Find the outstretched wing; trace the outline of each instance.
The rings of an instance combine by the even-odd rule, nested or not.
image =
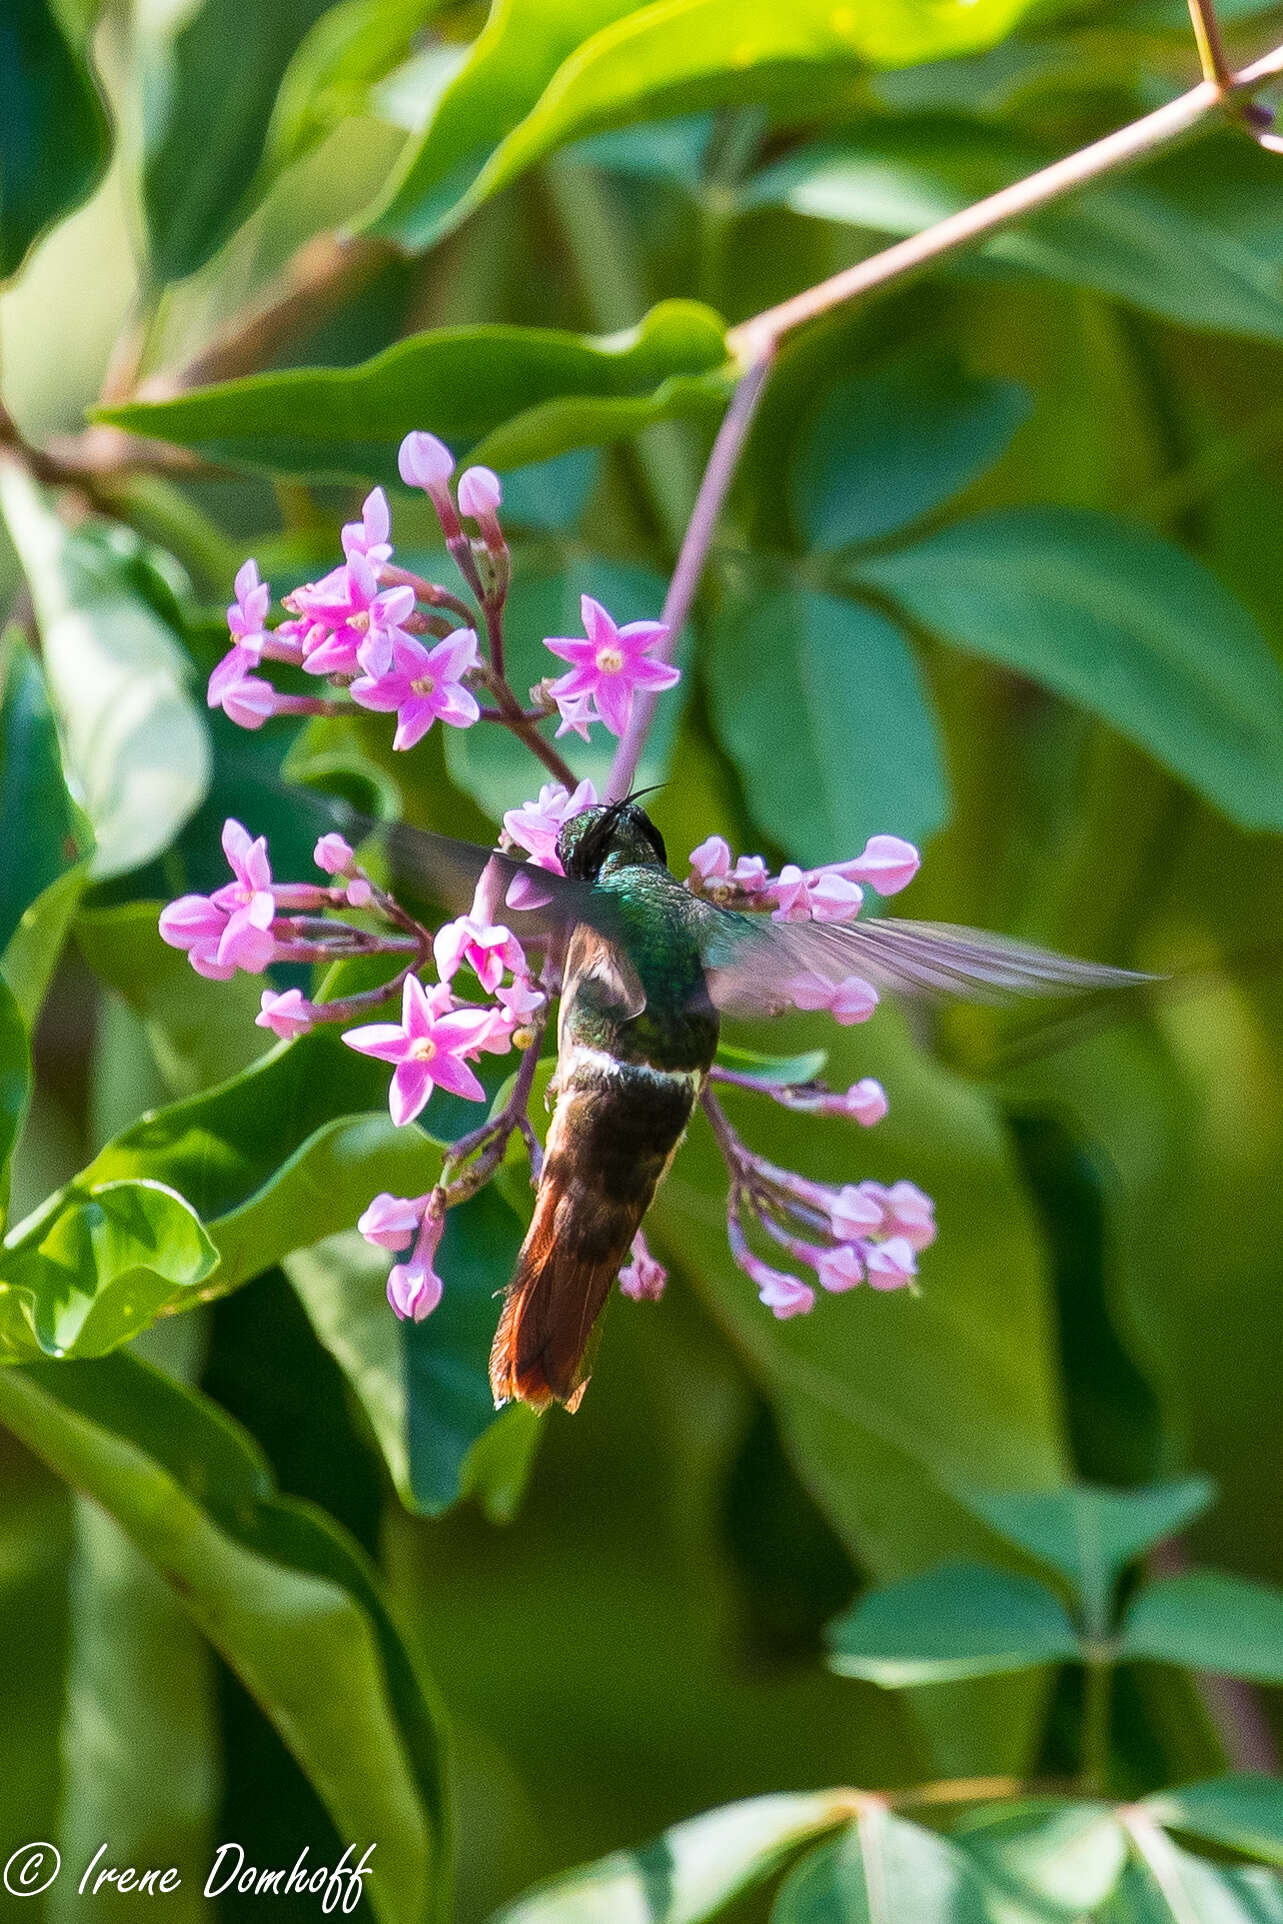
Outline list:
[[[849,924],[811,922],[777,923],[764,916],[745,916],[717,909],[706,923],[703,948],[712,998],[720,1008],[738,1014],[770,1013],[790,1004],[790,981],[808,972],[834,984],[856,975],[889,994],[1000,1003],[1019,998],[1119,988],[1153,979],[1135,972],[1093,964],[1003,937],[953,925],[884,918]]]

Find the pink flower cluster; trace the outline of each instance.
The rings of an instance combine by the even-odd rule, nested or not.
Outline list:
[[[655,651],[668,640],[669,628],[657,621],[640,621],[619,627],[599,602],[585,593],[580,600],[586,639],[551,637],[544,643],[553,654],[572,664],[570,672],[548,683],[548,694],[556,703],[561,719],[557,735],[573,732],[588,741],[591,723],[601,721],[618,738],[627,728],[635,693],[667,691],[681,679],[678,668],[655,657]]]

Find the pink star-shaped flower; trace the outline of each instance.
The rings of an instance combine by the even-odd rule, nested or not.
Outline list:
[[[272,959],[276,945],[270,932],[276,909],[265,837],[252,840],[244,827],[232,818],[225,820],[221,844],[236,879],[215,892],[210,899],[214,907],[224,912],[228,919],[218,945],[217,960],[222,966],[231,963],[249,973],[259,973]]]
[[[460,1010],[439,1014],[418,978],[412,974],[405,982],[401,1024],[371,1024],[344,1033],[343,1042],[359,1052],[396,1065],[389,1094],[389,1107],[393,1122],[400,1126],[411,1122],[423,1110],[435,1085],[471,1100],[485,1100],[484,1087],[461,1056],[479,1044],[492,1019],[489,1010]]]
[[[598,802],[598,794],[592,781],[585,779],[571,792],[561,782],[542,785],[538,798],[504,814],[503,825],[510,840],[529,854],[536,865],[558,874],[564,871],[555,850],[558,836],[566,821]]]
[[[506,971],[515,975],[525,973],[526,964],[521,945],[504,925],[485,925],[468,915],[446,924],[438,931],[434,940],[434,956],[438,972],[443,981],[451,981],[464,961],[470,966],[487,993],[494,993]]]
[[[454,727],[466,727],[478,720],[481,711],[474,695],[462,684],[462,677],[477,665],[477,638],[473,630],[457,630],[429,650],[413,637],[394,629],[391,636],[391,660],[386,672],[374,674],[366,660],[367,673],[351,684],[351,695],[358,704],[379,712],[397,712],[398,723],[392,746],[399,751],[415,746],[437,718]]]
[[[639,690],[658,692],[672,687],[680,678],[680,670],[668,663],[651,659],[651,652],[668,638],[669,630],[663,623],[652,621],[635,622],[620,628],[598,601],[585,594],[580,603],[587,639],[550,638],[544,643],[554,655],[572,664],[571,672],[550,684],[550,692],[560,705],[564,697],[591,696],[609,732],[621,737],[627,725],[634,693]]]
[[[358,553],[374,564],[386,561],[392,553],[390,541],[390,513],[386,496],[382,488],[376,487],[366,498],[363,506],[361,522],[346,524],[341,531],[341,541],[345,555],[349,558]]]
[[[296,987],[282,993],[266,990],[262,994],[260,1012],[255,1019],[256,1025],[270,1030],[280,1039],[291,1041],[310,1030],[315,1012],[313,1005],[305,999]]]

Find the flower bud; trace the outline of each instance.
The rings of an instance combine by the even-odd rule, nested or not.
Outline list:
[[[432,434],[422,431],[411,431],[402,441],[398,456],[398,467],[401,478],[407,486],[420,488],[428,492],[443,489],[454,470],[454,460],[445,444]]]
[[[499,477],[491,470],[482,466],[468,468],[460,478],[457,490],[457,501],[461,512],[478,520],[493,517],[501,504],[502,492]]]

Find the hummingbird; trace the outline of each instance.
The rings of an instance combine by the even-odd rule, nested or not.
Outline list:
[[[515,1399],[542,1409],[555,1402],[577,1409],[589,1380],[593,1329],[650,1204],[682,1141],[713,1064],[722,1014],[774,1015],[790,1005],[789,980],[808,970],[836,983],[856,973],[881,991],[979,1000],[1114,987],[1150,979],[963,927],[880,916],[856,923],[784,922],[732,910],[690,893],[669,870],[663,836],[635,797],[588,807],[564,822],[556,845],[563,877],[501,853],[405,826],[387,831],[394,867],[436,885],[474,883],[489,862],[510,878],[525,873],[545,900],[534,920],[563,947],[553,1114],[531,1223],[504,1298],[490,1361],[490,1380],[497,1407]],[[513,926],[529,925],[530,911],[522,911]]]

